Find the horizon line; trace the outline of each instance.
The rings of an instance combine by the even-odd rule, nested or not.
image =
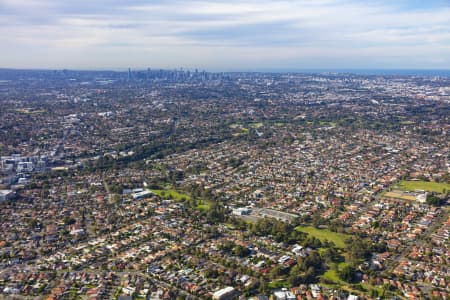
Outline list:
[[[120,68],[95,68],[89,69],[83,68],[77,69],[79,68],[30,68],[0,67],[0,71],[65,71],[88,72],[116,72],[118,73],[131,71],[132,72],[140,72],[149,70],[156,71],[162,70],[169,71],[193,71],[198,70],[199,72],[218,73],[299,73],[331,73],[352,74],[365,73],[360,75],[371,75],[371,71],[375,75],[383,75],[383,71],[387,73],[385,75],[415,75],[414,72],[421,73],[434,73],[449,72],[449,74],[444,74],[450,77],[450,68],[398,68],[307,68],[303,69],[299,68],[272,68],[250,69],[240,69],[219,70],[213,68],[209,70],[205,68],[186,68],[182,66],[174,68],[154,67],[138,67],[134,68],[130,67]],[[402,74],[395,74],[395,72],[399,72]]]

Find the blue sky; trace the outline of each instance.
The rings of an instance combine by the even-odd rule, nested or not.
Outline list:
[[[2,39],[0,67],[29,68],[62,68],[93,69],[144,68],[148,67],[163,68],[204,68],[210,70],[318,69],[397,69],[450,69],[450,1],[434,0],[360,0],[216,0],[210,1],[194,0],[76,0],[0,0],[0,35]]]

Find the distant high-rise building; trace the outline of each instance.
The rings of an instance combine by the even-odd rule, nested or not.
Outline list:
[[[128,81],[132,80],[131,79],[131,74],[132,76],[131,72],[131,68],[128,68]]]

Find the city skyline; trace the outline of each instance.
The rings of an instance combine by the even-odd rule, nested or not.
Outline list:
[[[450,7],[448,1],[398,1],[394,4],[387,1],[373,1],[366,3],[355,1],[326,0],[316,1],[191,1],[99,1],[92,3],[83,0],[76,3],[60,3],[54,0],[32,1],[19,1],[5,0],[0,4],[1,32],[4,44],[0,63],[0,67],[14,68],[118,69],[151,67],[158,68],[172,68],[179,67],[226,71],[250,70],[355,69],[450,69],[450,28],[448,18]]]

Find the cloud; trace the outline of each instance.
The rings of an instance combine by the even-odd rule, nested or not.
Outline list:
[[[393,1],[383,0],[366,1],[346,0],[228,0],[203,1],[199,0],[158,0],[149,2],[144,0],[90,0],[68,1],[46,0],[3,0],[0,4],[0,33],[7,48],[0,58],[0,66],[17,66],[10,63],[23,62],[16,67],[125,67],[129,65],[172,67],[196,64],[200,67],[229,68],[261,68],[295,64],[299,69],[304,66],[322,68],[330,65],[353,68],[378,66],[385,67],[450,68],[450,52],[444,52],[450,47],[450,7],[446,1],[432,0],[428,1],[406,0]]]

